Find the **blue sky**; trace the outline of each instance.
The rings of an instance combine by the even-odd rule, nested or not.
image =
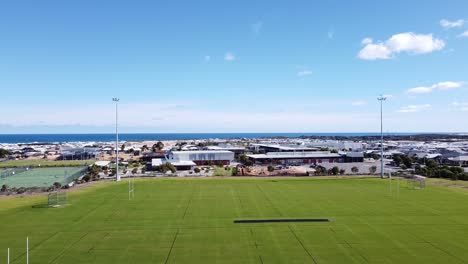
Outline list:
[[[0,107],[0,133],[77,133],[112,132],[114,110],[111,97],[120,97],[121,126],[123,132],[346,132],[379,131],[379,122],[377,95],[382,94],[390,95],[385,105],[385,132],[401,132],[468,131],[468,122],[464,121],[468,112],[468,2],[464,0],[437,1],[373,1],[237,1],[24,1],[4,1],[0,7],[0,84],[2,103]]]

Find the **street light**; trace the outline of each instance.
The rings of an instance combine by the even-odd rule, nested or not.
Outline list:
[[[383,102],[387,99],[385,96],[381,95],[376,99],[380,102],[380,115],[381,139],[381,178],[384,178],[384,156],[383,137]]]
[[[119,167],[118,150],[119,152],[118,143],[118,106],[119,98],[112,98],[112,101],[115,102],[115,124],[116,142],[115,146],[116,152],[116,181],[120,181],[121,179],[119,173]]]

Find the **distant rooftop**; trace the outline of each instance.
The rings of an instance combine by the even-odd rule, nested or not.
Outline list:
[[[285,158],[338,158],[342,156],[340,154],[320,151],[316,151],[314,152],[269,152],[265,154],[255,154],[247,155],[248,157],[256,159],[265,159],[274,158],[278,159]]]

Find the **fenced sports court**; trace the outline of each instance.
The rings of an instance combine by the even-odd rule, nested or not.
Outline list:
[[[63,185],[67,184],[78,178],[86,173],[86,167],[53,167],[49,168],[19,168],[0,170],[0,186],[4,184],[8,185],[10,187],[48,187],[52,185],[56,182],[58,182]]]

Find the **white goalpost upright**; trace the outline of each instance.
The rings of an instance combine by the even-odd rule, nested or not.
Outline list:
[[[130,175],[128,180],[128,194],[129,200],[132,200],[134,197],[134,179],[133,175]]]
[[[27,236],[26,241],[26,264],[29,264],[29,239]]]
[[[29,237],[26,237],[26,264],[29,264]],[[5,263],[10,264],[10,248],[7,248],[7,262]]]

